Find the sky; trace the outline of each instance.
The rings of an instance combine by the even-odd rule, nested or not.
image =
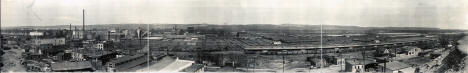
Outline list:
[[[466,0],[369,0],[1,0],[1,24],[6,27],[15,26],[39,26],[66,25],[70,24],[75,25],[82,25],[82,10],[85,9],[86,13],[86,24],[139,24],[143,23],[148,24],[198,24],[202,23],[213,24],[296,24],[317,25],[321,24],[332,25],[360,26],[367,27],[431,27],[447,29],[468,29],[468,1]]]

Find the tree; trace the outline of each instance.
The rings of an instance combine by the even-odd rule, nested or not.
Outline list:
[[[8,47],[3,46],[3,50],[10,50],[12,48]]]

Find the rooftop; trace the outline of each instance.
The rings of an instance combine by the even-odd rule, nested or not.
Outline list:
[[[414,58],[413,58],[402,60],[403,64],[404,63],[415,65],[421,65],[425,64],[432,61],[431,60],[429,57],[416,57]]]
[[[111,62],[118,63],[126,61],[137,58],[138,57],[144,56],[146,54],[135,54],[137,55],[126,56],[114,59],[109,62]]]
[[[204,65],[200,64],[193,64],[189,67],[184,69],[183,72],[195,72],[200,69],[204,67]]]
[[[52,63],[51,66],[52,70],[56,71],[63,70],[73,70],[80,69],[93,68],[93,67],[90,61],[83,61],[79,62],[68,62]]]
[[[364,59],[360,58],[353,58],[351,59],[346,59],[346,62],[353,65],[364,65],[372,63],[378,63],[374,61],[376,60],[368,58]]]
[[[167,56],[165,57],[156,63],[152,65],[147,68],[145,68],[137,71],[142,72],[179,72],[185,69],[190,67],[195,62],[193,61],[185,60],[181,60],[177,58],[169,57],[171,56]]]
[[[92,57],[98,57],[113,53],[115,53],[111,51],[107,51],[95,49],[76,49],[78,50],[73,50],[73,52],[80,53],[87,56]]]
[[[397,70],[406,68],[411,67],[411,65],[397,61],[392,61],[394,62],[390,62],[386,63],[386,68],[392,70]],[[378,65],[384,67],[384,63],[381,63]]]

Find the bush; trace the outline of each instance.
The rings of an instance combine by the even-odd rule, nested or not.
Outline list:
[[[0,50],[0,56],[4,55],[6,53],[2,50]]]
[[[4,50],[10,50],[12,48],[8,47],[3,47]]]

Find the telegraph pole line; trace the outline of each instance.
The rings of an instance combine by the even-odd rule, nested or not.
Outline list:
[[[320,68],[323,68],[323,60],[322,62],[323,58],[323,24],[320,24],[320,61],[321,59],[320,64]],[[321,71],[321,70],[320,69],[320,71]]]
[[[153,55],[149,52],[151,52],[149,44],[150,42],[148,38],[147,40],[147,46],[146,46],[148,50],[147,54],[148,52],[147,59],[147,70],[150,71],[150,67],[149,69],[150,63],[150,56]],[[148,27],[147,32],[148,35],[147,35],[149,38],[150,34],[149,24],[147,24],[147,29]]]

